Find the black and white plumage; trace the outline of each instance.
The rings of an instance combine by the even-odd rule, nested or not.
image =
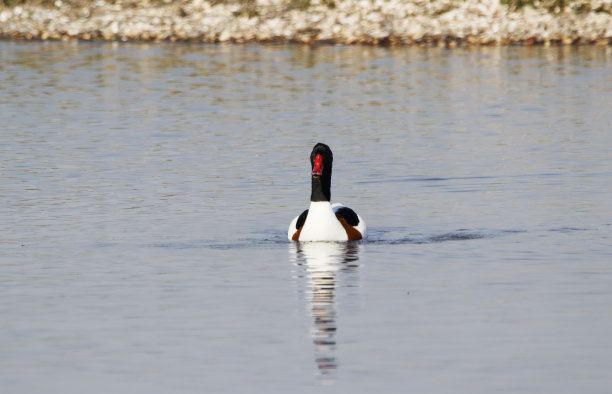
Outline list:
[[[312,171],[311,175],[312,185],[310,203],[310,207],[292,220],[288,230],[288,239],[294,241],[339,241],[360,240],[366,237],[366,225],[362,218],[351,209],[338,203],[331,204],[331,180],[333,157],[331,149],[323,143],[317,143],[313,148],[310,158]]]

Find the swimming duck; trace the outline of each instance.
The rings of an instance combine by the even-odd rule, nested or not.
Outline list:
[[[331,180],[333,157],[331,149],[323,143],[317,143],[314,147],[310,156],[312,188],[309,208],[293,219],[288,230],[288,240],[293,241],[350,241],[364,239],[366,232],[366,225],[362,218],[351,209],[338,203],[331,204]]]

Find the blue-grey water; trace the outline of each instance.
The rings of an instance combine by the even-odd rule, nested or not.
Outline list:
[[[612,47],[497,47],[471,49],[133,44],[33,43],[0,41],[0,393],[287,393],[318,392],[341,393],[610,393],[612,380]],[[318,141],[329,143],[334,152],[332,199],[354,208],[368,223],[368,238],[361,243],[290,243],[285,239],[289,221],[307,207],[310,191],[309,150]]]

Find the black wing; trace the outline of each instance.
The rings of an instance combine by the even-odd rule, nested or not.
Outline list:
[[[306,220],[308,213],[308,209],[304,211],[303,211],[298,218],[297,222],[296,223],[296,230],[299,230],[304,224]]]
[[[348,224],[352,226],[356,226],[359,224],[359,220],[358,215],[350,208],[346,207],[342,207],[340,208],[335,211],[336,217],[341,217],[345,219]]]

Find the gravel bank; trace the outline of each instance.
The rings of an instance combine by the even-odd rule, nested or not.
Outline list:
[[[589,44],[612,45],[612,0],[589,0],[578,9],[570,7],[553,12],[528,6],[513,11],[496,0],[340,0],[333,9],[314,0],[308,9],[304,10],[289,7],[285,0],[258,0],[245,9],[245,2],[232,4],[211,2],[200,0],[165,2],[139,2],[111,4],[100,0],[78,7],[67,5],[58,0],[53,8],[27,5],[0,9],[0,37],[11,39],[62,39],[136,41],[248,42],[277,42],[391,45],[445,45],[450,47],[458,45],[559,44]]]

